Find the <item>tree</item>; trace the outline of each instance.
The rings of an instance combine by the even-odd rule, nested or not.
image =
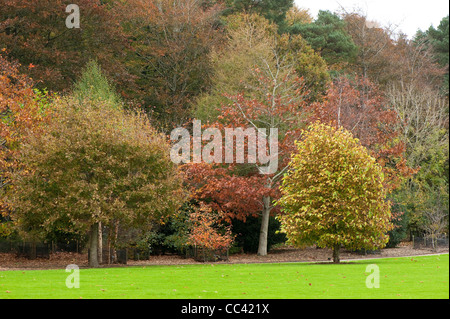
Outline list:
[[[434,28],[432,25],[426,32],[418,31],[414,40],[419,43],[424,42],[429,47],[433,50],[433,60],[437,62],[440,66],[446,69],[446,74],[445,72],[442,88],[442,93],[448,97],[449,87],[449,47],[449,17],[448,15],[442,19],[438,27]]]
[[[346,23],[336,14],[326,11],[320,10],[317,18],[314,22],[308,23],[296,23],[289,27],[289,32],[293,34],[300,34],[308,43],[312,48],[322,56],[329,66],[340,68],[345,67],[345,64],[351,63],[356,58],[357,48],[352,39],[346,31]]]
[[[195,248],[200,248],[205,250],[209,253],[218,251],[222,252],[227,250],[232,244],[234,239],[232,235],[230,226],[220,229],[217,225],[221,218],[220,214],[214,213],[211,208],[203,204],[201,204],[199,208],[194,212],[190,214],[189,222],[191,225],[190,233],[188,239],[188,244],[195,246]]]
[[[270,21],[277,24],[280,28],[280,30],[284,29],[285,24],[286,14],[293,6],[294,2],[293,0],[224,0],[228,8],[228,12],[232,13],[236,13],[243,12],[249,14],[258,14]]]
[[[313,49],[301,35],[291,35],[285,34],[278,38],[277,49],[277,55],[289,57],[290,61],[298,76],[303,78],[305,84],[305,88],[309,91],[308,98],[311,102],[316,101],[322,101],[330,84],[330,76],[328,70],[328,66],[325,60],[320,55],[320,53],[314,51]]]
[[[247,97],[253,96],[251,90],[246,90],[246,86],[255,82],[252,71],[259,66],[264,66],[264,61],[271,61],[276,40],[276,26],[261,16],[254,14],[237,14],[228,16],[225,20],[226,26],[226,34],[225,43],[219,46],[214,47],[208,57],[211,61],[212,71],[211,88],[202,94],[195,100],[193,112],[194,117],[203,121],[216,121],[221,112],[221,105],[230,102],[223,94],[237,94],[245,91]]]
[[[20,150],[21,146],[26,140],[31,132],[40,132],[41,125],[47,121],[51,96],[35,89],[33,80],[20,72],[20,64],[15,61],[10,62],[1,54],[7,50],[3,50],[0,54],[0,192],[5,193],[11,188],[11,184],[10,175],[16,171],[26,169],[23,162],[20,161],[17,156]],[[13,207],[8,207],[1,197],[0,200],[0,215],[9,219],[9,214]]]
[[[266,132],[255,137],[253,143],[258,146],[258,152],[271,159],[270,163],[259,160],[252,162],[248,160],[243,162],[234,157],[231,162],[220,164],[195,163],[186,165],[187,179],[193,189],[192,192],[196,200],[204,202],[213,207],[214,210],[223,212],[231,218],[237,218],[245,220],[246,216],[252,215],[261,216],[261,224],[258,254],[262,256],[267,255],[267,240],[270,215],[276,212],[272,203],[279,195],[278,188],[281,178],[287,167],[291,152],[294,148],[294,141],[306,120],[305,110],[308,99],[308,91],[302,78],[298,78],[288,56],[280,56],[275,54],[272,60],[267,60],[264,66],[253,71],[255,82],[250,87],[253,98],[247,97],[246,92],[235,95],[226,95],[230,102],[222,107],[218,120],[204,126],[222,129],[240,129],[245,132],[249,129],[253,129],[257,132]],[[233,142],[233,150],[235,155],[240,150],[248,153],[252,138],[247,137],[241,145]]]
[[[308,24],[313,22],[313,20],[314,20],[309,11],[310,10],[305,8],[301,8],[297,7],[294,3],[294,5],[286,14],[286,21],[287,27],[290,27],[297,24]]]
[[[91,60],[86,65],[81,75],[81,76],[75,84],[72,93],[73,97],[81,101],[85,99],[89,99],[93,101],[101,101],[105,102],[113,107],[119,107],[123,104],[122,100],[113,85],[104,74],[100,66],[96,60]]]
[[[388,71],[390,74],[388,83],[384,86],[387,92],[394,86],[401,87],[408,86],[412,86],[417,88],[424,87],[428,89],[437,90],[441,89],[443,82],[442,80],[446,71],[445,66],[440,66],[435,60],[433,49],[430,46],[427,37],[417,37],[412,40],[407,39],[406,36],[400,36],[397,40],[393,49],[389,53],[391,67]]]
[[[360,12],[344,12],[343,19],[345,23],[346,31],[351,37],[358,49],[355,61],[348,68],[363,78],[368,78],[378,84],[383,84],[391,79],[391,72],[394,68],[391,62],[392,54],[391,54],[394,42],[391,36],[393,33],[393,28],[389,27],[381,27],[377,22],[369,20],[367,16]]]
[[[402,187],[394,193],[395,197],[405,208],[406,217],[410,220],[408,226],[410,231],[419,231],[423,214],[433,212],[439,203],[438,199],[448,197],[448,154],[449,148],[448,125],[448,101],[439,94],[439,87],[435,88],[431,83],[418,76],[412,80],[408,81],[402,79],[388,87],[387,94],[388,101],[395,111],[399,119],[397,123],[399,138],[405,145],[405,158],[409,167],[420,168],[417,173],[403,182]],[[448,213],[448,205],[444,213]]]
[[[331,124],[336,127],[342,127],[346,129],[359,139],[362,145],[367,148],[383,168],[386,185],[391,191],[401,186],[402,181],[416,171],[406,164],[405,154],[405,144],[398,138],[400,133],[398,126],[399,119],[394,109],[389,104],[385,95],[378,86],[368,79],[357,77],[353,79],[345,76],[340,76],[335,80],[323,102],[310,104],[309,109],[311,113],[311,122],[318,121]]]
[[[211,80],[211,69],[208,55],[212,47],[220,38],[220,30],[218,23],[221,7],[217,5],[204,7],[202,0],[180,0],[176,1],[162,0],[143,1],[134,0],[122,4],[124,14],[122,18],[124,29],[132,40],[133,53],[130,57],[128,64],[130,70],[137,78],[136,84],[138,91],[134,96],[142,102],[148,113],[158,120],[161,128],[168,130],[181,125],[187,121],[191,112],[191,104],[196,97],[208,88]]]
[[[14,220],[25,233],[43,236],[48,230],[57,228],[78,233],[89,233],[89,266],[94,267],[98,266],[97,252],[99,223],[106,225],[114,225],[118,221],[124,224],[139,225],[143,227],[167,214],[174,212],[184,197],[180,177],[176,168],[169,158],[169,146],[164,137],[157,133],[150,125],[146,115],[139,113],[126,113],[120,108],[114,108],[105,102],[85,100],[81,103],[77,100],[68,98],[57,100],[53,105],[55,112],[45,130],[40,134],[33,134],[21,149],[20,158],[29,169],[27,171],[15,172],[11,177],[14,187],[6,196],[8,202],[14,209],[11,214]]]
[[[320,247],[327,247],[333,249],[333,262],[340,263],[339,253],[341,246],[351,249],[371,249],[382,248],[389,239],[386,233],[392,229],[390,205],[386,200],[387,191],[383,184],[383,178],[382,168],[370,154],[352,134],[341,127],[337,128],[323,124],[315,123],[303,134],[302,138],[297,144],[298,149],[292,158],[289,171],[284,177],[280,188],[282,196],[277,203],[282,209],[282,213],[277,217],[282,225],[281,231],[285,233],[289,242],[296,246],[302,246],[316,244]]]
[[[46,88],[51,91],[66,91],[71,89],[74,81],[81,73],[82,67],[91,59],[97,59],[109,78],[115,83],[123,87],[131,87],[133,79],[125,68],[122,59],[129,48],[121,27],[118,12],[114,11],[113,1],[87,0],[81,0],[76,2],[80,9],[80,28],[67,28],[65,22],[69,15],[66,11],[66,6],[74,2],[67,0],[34,0],[0,1],[0,37],[1,49],[6,48],[11,56],[23,64],[20,71],[32,77],[36,83],[37,88],[42,89]],[[33,68],[26,68],[31,64]]]
[[[199,96],[194,105],[194,116],[203,121],[215,121],[221,112],[222,104],[227,104],[230,100],[223,94],[232,95],[242,94],[247,98],[264,98],[258,91],[251,88],[258,86],[258,80],[255,76],[255,69],[265,70],[269,68],[276,69],[276,63],[282,58],[285,65],[289,64],[303,81],[309,93],[309,100],[320,99],[326,92],[326,88],[329,83],[329,77],[325,61],[317,54],[312,49],[301,36],[284,34],[280,36],[277,32],[277,26],[261,16],[254,14],[237,14],[228,16],[225,20],[226,24],[226,40],[223,45],[214,49],[210,55],[213,71],[212,85],[210,90]]]
[[[433,205],[427,209],[424,213],[424,221],[422,227],[427,235],[431,237],[433,250],[436,251],[437,249],[437,241],[440,236],[448,229],[448,209],[445,208],[445,203],[448,208],[448,190],[444,204],[438,193],[437,200],[433,200]]]

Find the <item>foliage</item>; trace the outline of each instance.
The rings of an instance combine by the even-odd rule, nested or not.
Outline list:
[[[393,198],[404,208],[405,217],[409,220],[407,227],[411,233],[421,232],[424,221],[424,216],[427,212],[434,211],[438,205],[444,206],[443,214],[448,216],[448,205],[442,205],[438,199],[448,198],[448,149],[449,145],[448,134],[448,101],[440,96],[438,89],[428,82],[420,78],[410,82],[402,81],[398,84],[390,87],[387,92],[387,98],[394,109],[399,119],[398,124],[399,138],[406,145],[405,156],[408,166],[420,168],[415,175],[403,182],[402,187],[393,194]]]
[[[188,244],[209,250],[216,251],[222,251],[227,249],[232,245],[234,238],[232,235],[230,226],[224,228],[222,233],[217,228],[217,223],[221,217],[217,213],[213,212],[211,208],[203,204],[194,212],[190,214],[189,222],[192,224],[188,240]]]
[[[277,26],[260,16],[253,14],[237,14],[226,17],[226,42],[220,47],[216,48],[210,55],[214,73],[211,90],[201,95],[196,101],[194,108],[194,116],[202,120],[214,122],[220,114],[222,105],[229,103],[229,99],[224,95],[235,95],[240,94],[249,99],[261,99],[265,97],[255,88],[259,85],[258,74],[255,69],[273,71],[281,67],[276,65],[281,63],[283,69],[289,68],[302,78],[309,93],[308,99],[312,100],[319,99],[326,91],[326,87],[329,83],[329,77],[325,61],[299,36],[277,35]]]
[[[282,225],[282,232],[286,233],[289,242],[297,246],[316,244],[320,247],[334,248],[334,262],[339,262],[339,250],[341,246],[351,249],[375,249],[384,247],[388,241],[387,232],[392,229],[390,203],[385,200],[387,191],[383,184],[384,178],[381,167],[369,153],[351,133],[342,128],[337,128],[317,123],[310,126],[309,130],[305,132],[302,140],[297,143],[298,150],[292,158],[291,169],[284,177],[281,188],[282,196],[276,204],[282,207],[283,213],[278,217]]]
[[[25,75],[20,73],[20,64],[16,62],[10,62],[0,53],[0,174],[0,192],[4,195],[10,188],[10,175],[16,171],[26,169],[23,162],[18,159],[17,155],[20,150],[21,146],[26,140],[31,132],[39,132],[41,128],[40,125],[47,121],[46,115],[49,111],[49,105],[52,97],[48,95],[46,91],[40,91],[34,88],[34,83],[30,78]],[[0,214],[7,218],[11,208],[4,203],[3,196],[0,198]]]
[[[108,104],[86,100],[81,103],[73,99],[60,99],[54,103],[55,112],[45,130],[42,134],[32,135],[27,143],[21,150],[20,159],[30,168],[25,172],[15,172],[12,177],[13,189],[7,196],[8,202],[15,208],[11,216],[24,232],[41,236],[54,227],[78,233],[83,233],[98,226],[99,221],[105,225],[118,221],[122,223],[144,226],[176,210],[183,197],[180,178],[174,165],[169,158],[169,147],[164,138],[151,127],[146,116],[140,113],[126,113],[121,109],[112,107]]]
[[[427,47],[431,47],[433,51],[433,57],[436,62],[442,67],[446,68],[446,72],[444,76],[444,79],[442,87],[442,93],[448,97],[449,91],[449,75],[448,71],[449,61],[449,15],[443,18],[437,28],[430,26],[430,28],[424,32],[418,31],[414,40],[418,43],[425,41]]]
[[[329,11],[324,11],[320,10],[317,18],[314,22],[308,23],[296,23],[289,27],[289,32],[293,34],[300,34],[316,52],[320,53],[329,66],[334,66],[338,64],[337,68],[342,68],[344,63],[351,63],[356,56],[357,48],[352,39],[345,30],[345,22],[336,14]]]
[[[331,12],[322,10],[314,20],[308,10],[295,7],[292,0],[79,0],[81,28],[68,29],[65,25],[67,0],[0,1],[0,181],[0,235],[16,236],[15,222],[28,237],[64,238],[85,237],[99,221],[111,229],[126,229],[128,242],[138,239],[140,245],[181,252],[188,241],[191,212],[197,224],[208,224],[209,215],[220,216],[203,235],[220,229],[219,236],[228,225],[239,225],[237,241],[255,249],[257,239],[261,255],[275,237],[273,233],[281,206],[273,206],[272,201],[280,198],[280,181],[296,148],[294,141],[301,139],[300,130],[317,120],[339,130],[348,130],[377,162],[384,174],[384,186],[392,203],[392,222],[395,226],[389,233],[389,245],[393,246],[408,235],[426,232],[437,225],[440,232],[449,232],[440,225],[448,219],[448,113],[448,15],[438,25],[419,32],[412,40],[392,26],[371,21],[363,10]],[[164,201],[172,191],[177,193],[173,202],[183,202],[176,190],[181,188],[176,166],[164,163],[169,145],[155,131],[169,132],[174,126],[187,126],[191,116],[201,119],[205,128],[278,129],[278,170],[270,175],[258,174],[266,167],[260,162],[205,163],[182,166],[186,174],[184,181],[191,191],[191,197],[179,211]],[[234,152],[249,153],[247,136],[242,146],[234,146]],[[123,108],[144,110],[145,114],[123,112]],[[169,218],[160,219],[168,210],[173,211]],[[136,142],[143,136],[150,136],[151,140]],[[143,123],[154,128],[136,129]],[[155,207],[155,216],[149,213],[150,207]],[[71,98],[57,98],[70,94]],[[150,189],[146,194],[140,188]]]
[[[87,98],[91,99],[94,101],[101,101],[109,103],[113,107],[121,107],[122,102],[121,98],[114,88],[112,83],[110,83],[102,71],[100,66],[95,60],[91,60],[86,65],[79,80],[74,85],[72,95],[76,98],[81,101]]]
[[[286,21],[287,27],[292,27],[293,25],[300,24],[306,24],[311,23],[313,22],[313,18],[310,13],[309,9],[301,8],[297,7],[294,3],[294,5],[286,14]]]
[[[405,213],[408,209],[408,207],[405,207],[404,203],[398,200],[399,198],[395,196],[387,197],[390,199],[392,198],[391,203],[392,201],[391,213],[392,211],[392,219],[393,229],[388,232],[389,240],[387,244],[386,243],[386,248],[393,248],[398,246],[403,240],[408,239],[407,236],[408,226],[410,222],[409,214]]]
[[[232,94],[236,94],[245,92],[246,96],[253,96],[251,91],[245,88],[255,82],[252,71],[255,67],[264,65],[264,61],[270,61],[273,55],[273,49],[275,45],[276,30],[276,26],[272,24],[261,16],[255,14],[251,15],[247,14],[237,14],[226,17],[225,22],[227,26],[226,31],[226,42],[220,46],[214,48],[209,55],[211,62],[213,73],[210,90],[202,94],[196,99],[194,104],[193,115],[197,118],[203,121],[216,121],[220,113],[221,106],[229,102],[223,93]]]
[[[188,184],[192,190],[192,194],[196,200],[205,202],[215,210],[224,212],[226,217],[232,219],[237,218],[243,220],[250,215],[254,216],[260,213],[262,217],[258,254],[265,256],[267,252],[267,239],[270,215],[276,212],[272,204],[272,199],[279,197],[278,185],[283,173],[286,170],[290,154],[295,147],[294,142],[306,120],[305,110],[309,92],[305,88],[304,81],[297,76],[291,65],[288,57],[277,56],[277,63],[254,70],[255,84],[251,87],[253,96],[258,98],[249,98],[245,94],[231,95],[225,95],[232,102],[227,105],[223,105],[217,121],[204,126],[217,128],[221,130],[239,128],[244,129],[266,129],[266,136],[255,137],[255,145],[261,144],[277,163],[274,171],[269,172],[267,164],[259,160],[253,163],[248,161],[243,165],[234,158],[226,164],[204,164],[192,163],[185,166]],[[233,153],[248,151],[249,138],[241,146],[234,142]],[[279,131],[272,136],[277,149],[268,149],[267,143],[271,128]]]
[[[262,16],[268,20],[278,25],[282,29],[284,28],[285,24],[286,13],[293,7],[294,1],[292,0],[228,0],[224,0],[228,9],[228,12],[232,13],[236,13],[243,12],[249,14],[257,14]]]
[[[133,96],[142,102],[148,113],[158,119],[159,126],[166,130],[183,124],[190,114],[191,103],[196,96],[205,91],[209,84],[211,79],[210,63],[207,57],[212,47],[220,38],[220,31],[216,24],[219,18],[220,6],[202,7],[202,1],[194,0],[171,1],[167,0],[159,1],[154,0],[145,2],[138,0],[133,0],[122,4],[122,17],[124,29],[132,40],[133,53],[128,60],[128,66],[130,70],[136,77],[137,92]]]
[[[367,78],[352,78],[341,76],[336,79],[330,88],[326,97],[322,103],[312,103],[309,108],[312,113],[311,121],[319,120],[324,123],[329,123],[336,127],[342,127],[350,131],[355,137],[359,139],[362,145],[368,148],[372,156],[374,156],[382,167],[385,175],[385,185],[391,190],[399,188],[404,179],[417,172],[406,163],[405,154],[405,145],[399,137],[400,131],[398,127],[399,122],[398,113],[389,105],[385,95],[378,86]]]
[[[311,101],[321,101],[327,90],[330,84],[330,76],[328,72],[328,65],[319,52],[314,50],[302,36],[298,35],[291,35],[285,34],[278,39],[277,48],[277,54],[280,56],[284,56],[289,57],[290,61],[298,76],[304,80],[306,89],[309,90],[308,99]]]
[[[395,57],[392,53],[394,42],[391,37],[393,32],[390,27],[381,27],[377,22],[369,20],[366,14],[357,11],[345,13],[343,17],[346,33],[349,34],[353,42],[357,47],[357,51],[356,58],[353,63],[348,66],[347,70],[354,72],[358,75],[365,78],[369,78],[373,81],[379,84],[383,84],[390,80],[392,72],[395,68],[392,62]]]
[[[25,0],[0,1],[0,37],[1,49],[6,48],[10,54],[22,64],[21,71],[32,77],[40,89],[46,88],[52,91],[62,91],[70,89],[72,85],[72,81],[80,75],[81,67],[91,59],[95,58],[114,82],[123,86],[130,86],[131,79],[122,62],[123,52],[128,46],[120,25],[120,20],[110,5],[111,1],[87,0],[77,1],[77,5],[81,8],[80,21],[80,28],[68,29],[64,23],[69,14],[65,12],[66,6],[74,2],[67,0],[58,0],[54,1],[42,0],[29,1]]]

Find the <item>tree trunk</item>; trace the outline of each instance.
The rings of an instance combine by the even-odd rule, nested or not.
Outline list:
[[[269,225],[270,209],[271,200],[270,196],[265,196],[263,199],[263,203],[264,205],[262,213],[262,219],[261,224],[259,241],[258,254],[260,256],[265,256],[267,255],[268,229]]]
[[[112,238],[113,238],[112,246],[112,260],[115,262],[113,263],[117,263],[117,250],[116,252],[117,243],[119,228],[119,220],[115,221],[114,234]]]
[[[34,240],[32,240],[30,244],[30,252],[29,259],[33,260],[37,258],[37,250],[36,241]]]
[[[94,268],[99,267],[98,256],[98,245],[99,229],[99,225],[98,223],[94,223],[91,227],[89,242],[89,267],[90,267]]]
[[[336,263],[340,263],[340,250],[341,246],[340,244],[336,244],[334,247],[333,252],[333,262]]]
[[[98,260],[99,264],[102,264],[103,262],[103,239],[102,224],[103,223],[99,222],[98,229]]]

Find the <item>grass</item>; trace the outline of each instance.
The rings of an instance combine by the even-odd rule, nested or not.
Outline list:
[[[363,299],[375,298],[379,299],[412,298],[429,299],[434,298],[449,299],[449,254],[430,256],[364,260],[340,264],[287,263],[275,264],[212,264],[88,269],[80,269],[80,288],[67,288],[65,283],[68,275],[64,269],[56,270],[0,271],[0,299],[69,298],[89,298],[104,299],[108,298],[159,299],[300,299],[342,298]],[[366,288],[367,273],[365,268],[370,264],[377,264],[380,272],[380,288]]]

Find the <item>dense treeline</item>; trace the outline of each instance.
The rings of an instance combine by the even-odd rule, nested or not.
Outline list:
[[[274,234],[285,217],[274,219],[284,211],[281,204],[274,205],[281,197],[280,187],[304,130],[317,121],[349,131],[379,164],[386,196],[381,200],[390,204],[389,245],[393,246],[412,235],[426,233],[436,236],[448,232],[448,79],[449,17],[444,17],[439,26],[420,31],[412,38],[371,21],[361,12],[340,12],[320,11],[315,20],[305,9],[295,7],[293,1],[213,0],[177,0],[77,1],[80,8],[80,28],[66,28],[66,7],[71,0],[1,1],[0,8],[0,175],[1,197],[0,236],[48,240],[90,235],[90,248],[96,249],[96,240],[103,227],[108,227],[112,246],[129,245],[183,251],[189,244],[219,250],[234,245],[265,255],[272,244],[286,240],[282,234]],[[260,174],[262,163],[201,164],[173,165],[169,163],[170,143],[167,137],[175,127],[192,127],[192,118],[201,119],[205,128],[245,127],[279,128],[279,169],[271,175]]]

